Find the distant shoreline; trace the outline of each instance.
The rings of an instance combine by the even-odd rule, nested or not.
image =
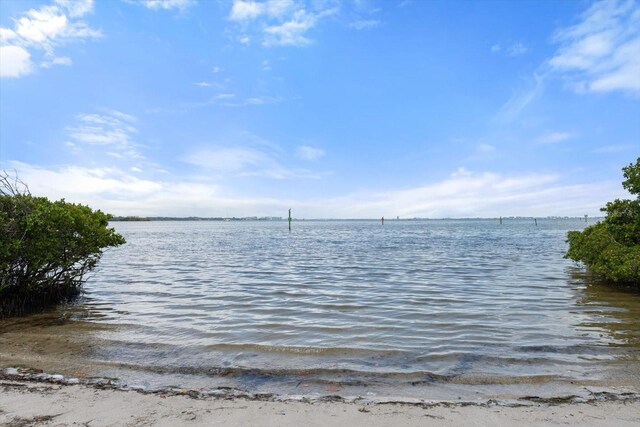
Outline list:
[[[111,222],[140,222],[163,221],[220,221],[224,222],[233,221],[263,221],[286,222],[288,218],[280,217],[259,217],[255,216],[245,217],[199,217],[195,216],[183,217],[172,217],[152,216],[148,217],[138,216],[115,216],[110,219]],[[483,221],[492,220],[499,221],[501,217],[476,217],[454,218],[425,218],[415,217],[413,218],[385,218],[385,222],[436,221]],[[574,220],[584,221],[584,216],[547,216],[543,217],[527,216],[504,216],[502,220]],[[380,218],[292,218],[293,221],[361,221],[380,222]],[[588,217],[589,222],[598,221],[605,217]]]

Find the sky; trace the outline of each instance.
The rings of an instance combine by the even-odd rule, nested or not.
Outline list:
[[[622,168],[640,157],[640,1],[590,1],[282,0],[108,0],[58,0],[36,1],[0,0],[0,169],[17,173],[33,194],[85,204],[118,215],[169,216],[285,216],[291,207],[296,218],[370,218],[540,216],[596,216],[607,201],[629,195],[621,188]]]

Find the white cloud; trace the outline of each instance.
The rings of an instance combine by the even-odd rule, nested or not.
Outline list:
[[[71,17],[80,17],[93,12],[94,0],[55,0],[55,4],[61,8],[66,10],[68,15]]]
[[[617,195],[624,196],[617,183],[598,183],[586,185],[570,185],[559,183],[559,176],[542,174],[522,174],[510,176],[487,172],[477,174],[461,168],[448,179],[414,188],[380,193],[356,194],[322,202],[324,207],[316,207],[325,212],[329,209],[340,211],[342,217],[373,217],[398,215],[405,218],[412,217],[472,217],[581,215],[585,213],[597,216],[599,208],[610,198]],[[338,208],[343,204],[350,207],[347,212]],[[326,216],[339,216],[330,213]]]
[[[264,4],[252,1],[237,0],[233,2],[232,8],[229,17],[229,19],[236,21],[250,20],[254,19],[258,17],[264,13]]]
[[[519,42],[517,42],[507,48],[506,51],[509,56],[519,56],[525,54],[529,50],[523,43]]]
[[[324,150],[304,145],[306,146],[301,146],[297,147],[296,151],[296,155],[300,158],[305,160],[309,160],[311,161],[316,160],[324,156],[325,154]]]
[[[236,97],[237,96],[233,93],[222,93],[215,96],[215,99],[221,100],[226,99],[232,99]]]
[[[27,50],[18,46],[6,45],[8,46],[0,46],[0,78],[6,78],[4,77],[15,78],[29,74],[33,69],[33,64],[30,58],[31,56]]]
[[[42,193],[47,196],[57,198],[81,199],[85,197],[101,196],[106,198],[115,197],[135,197],[162,189],[162,184],[137,178],[117,168],[100,167],[96,168],[90,168],[75,166],[68,166],[53,170],[39,167],[19,162],[12,162],[12,167],[18,171],[20,178],[24,177],[24,181],[29,183],[30,188],[34,194]]]
[[[230,14],[228,19],[235,21],[249,21],[254,20],[261,16],[265,16],[273,18],[280,18],[295,8],[295,4],[293,0],[268,0],[264,2],[241,0],[234,0]]]
[[[168,10],[177,9],[182,11],[196,4],[196,0],[141,0],[137,2],[141,4],[149,9],[156,10]]]
[[[349,27],[353,28],[357,30],[361,30],[373,28],[381,25],[381,21],[377,20],[359,20],[349,24]]]
[[[213,147],[196,151],[184,157],[183,160],[187,163],[209,169],[215,172],[220,173],[240,172],[252,169],[271,166],[273,160],[271,156],[264,152],[257,149],[249,148],[223,148]]]
[[[239,142],[233,146],[212,146],[201,148],[186,155],[181,159],[186,163],[203,168],[219,177],[229,176],[240,177],[264,177],[279,180],[298,178],[316,179],[320,176],[303,169],[292,169],[282,165],[280,159],[282,151],[279,146],[270,143],[248,134],[243,137],[248,141],[243,145]]]
[[[72,65],[72,61],[71,58],[67,57],[53,57],[53,58],[46,60],[42,63],[41,62],[41,67],[46,68],[48,68],[55,65],[64,65],[68,66]]]
[[[575,138],[576,136],[574,133],[557,131],[549,132],[544,134],[537,139],[537,142],[543,144],[554,144],[566,141]]]
[[[317,16],[310,14],[303,10],[298,10],[290,20],[281,24],[269,26],[263,30],[266,36],[263,42],[263,46],[303,46],[311,43],[311,40],[304,34],[315,25],[317,21]]]
[[[34,69],[32,62],[34,55],[42,56],[41,67],[48,68],[54,65],[71,65],[71,59],[66,56],[57,56],[55,52],[59,47],[69,42],[101,37],[102,32],[91,28],[79,18],[91,12],[93,8],[93,0],[57,0],[51,5],[30,9],[20,17],[14,20],[14,28],[0,28],[0,46],[4,53],[0,68],[0,77],[19,77],[27,74]]]
[[[260,97],[253,97],[247,98],[243,100],[231,101],[237,95],[230,93],[226,94],[220,94],[213,98],[208,104],[216,104],[227,107],[238,107],[257,106],[269,104],[273,104],[281,102],[283,98],[275,97],[270,97],[266,96]]]
[[[237,39],[241,44],[249,44],[252,39],[249,33],[256,33],[262,40],[262,45],[267,47],[276,46],[304,46],[309,44],[313,41],[307,36],[307,32],[316,26],[319,21],[337,12],[337,8],[328,8],[324,2],[311,3],[308,5],[304,2],[295,2],[291,0],[270,0],[263,2],[247,0],[234,0],[229,14],[228,19],[238,25],[242,33]]]
[[[264,196],[255,197],[236,195],[212,182],[198,177],[163,176],[161,181],[141,177],[144,172],[131,169],[131,173],[118,168],[68,166],[57,168],[44,168],[18,162],[9,162],[8,166],[17,171],[22,180],[28,183],[33,194],[83,203],[118,215],[223,216],[226,210],[237,216],[268,215],[282,215],[292,206],[296,215],[311,218],[375,218],[399,215],[404,218],[419,217],[494,217],[501,216],[598,215],[600,207],[613,197],[629,197],[620,187],[619,182],[601,182],[577,185],[560,183],[560,176],[541,174],[505,175],[487,172],[477,173],[461,168],[446,179],[413,188],[380,192],[365,192],[345,194],[336,197],[287,199]]]
[[[505,123],[515,120],[524,109],[532,102],[542,94],[544,87],[544,77],[534,74],[532,80],[526,82],[526,87],[514,92],[510,99],[501,107],[495,118],[498,122]]]
[[[529,51],[528,47],[521,42],[517,42],[503,48],[503,46],[499,44],[492,45],[490,49],[492,53],[496,53],[504,51],[506,55],[513,57],[522,55]]]
[[[576,92],[600,92],[621,91],[640,96],[640,5],[634,1],[602,0],[595,3],[582,14],[580,23],[560,30],[554,36],[554,40],[559,46],[558,51],[548,62],[552,71],[565,77]]]
[[[134,125],[136,119],[134,116],[114,110],[110,110],[99,114],[98,113],[80,114],[76,116],[76,125],[66,127],[68,136],[78,149],[83,146],[104,147],[108,150],[105,154],[118,159],[143,159],[142,155],[138,150],[138,144],[135,143],[134,138],[137,131]]]

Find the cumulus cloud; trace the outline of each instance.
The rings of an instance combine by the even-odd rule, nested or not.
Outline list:
[[[578,92],[603,92],[620,91],[640,96],[640,5],[635,0],[602,0],[595,3],[581,15],[580,22],[574,25],[557,31],[552,40],[559,45],[558,52],[547,62],[553,71],[565,77],[573,89]]]
[[[54,65],[71,65],[71,60],[68,56],[56,56],[56,49],[70,42],[101,37],[102,33],[98,30],[93,29],[80,19],[92,11],[93,7],[93,0],[56,0],[53,4],[36,8],[30,9],[14,21],[14,29],[0,27],[0,50],[2,54],[2,60],[0,64],[0,77],[21,77],[28,74],[34,70],[34,61],[38,61],[42,67],[48,68]]]
[[[30,53],[22,47],[10,45],[0,46],[0,77],[16,78],[28,74],[32,71],[33,67]]]

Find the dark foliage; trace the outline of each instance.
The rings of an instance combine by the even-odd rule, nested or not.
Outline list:
[[[601,209],[606,215],[604,220],[586,228],[582,231],[570,231],[568,235],[569,249],[565,257],[584,263],[589,271],[601,276],[606,280],[618,283],[626,283],[640,287],[640,157],[635,162],[623,168],[625,180],[621,185],[633,195],[637,195],[635,200],[614,200]]]
[[[62,200],[52,202],[46,198],[32,196],[25,185],[5,172],[0,172],[0,318],[24,313],[59,303],[79,294],[84,276],[96,266],[104,248],[125,243],[125,239],[108,226],[109,215],[79,204],[68,203]]]

